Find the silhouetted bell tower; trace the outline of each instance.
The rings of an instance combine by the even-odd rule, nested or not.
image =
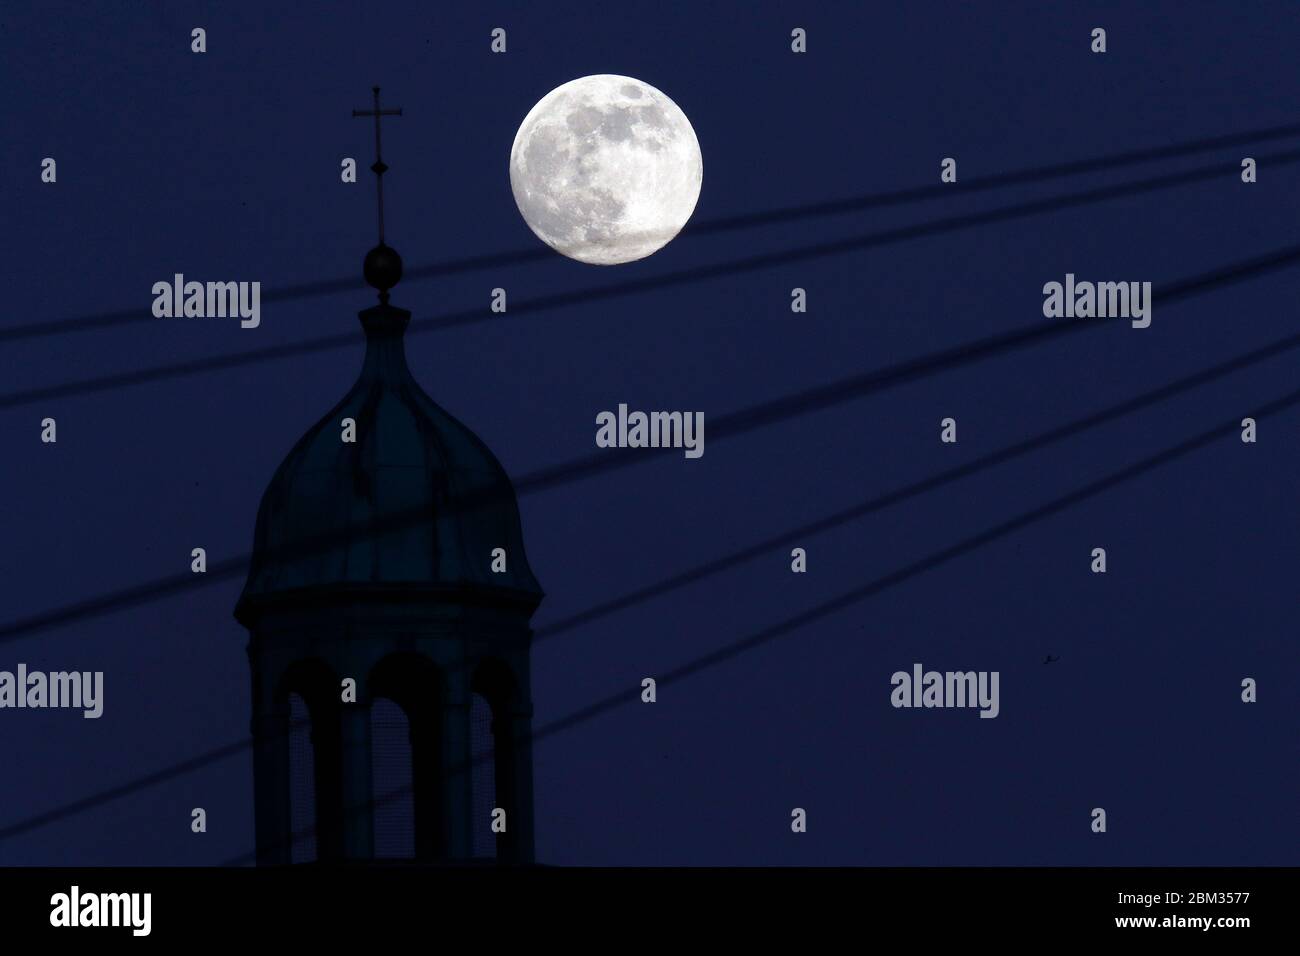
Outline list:
[[[359,313],[367,347],[360,376],[345,397],[298,441],[272,478],[258,511],[252,564],[235,616],[248,630],[252,680],[257,862],[264,865],[302,860],[361,861],[393,857],[432,862],[484,859],[527,863],[533,859],[529,622],[543,595],[527,561],[514,489],[506,473],[481,440],[424,394],[406,363],[403,338],[411,313],[388,303],[389,291],[402,277],[401,256],[384,242],[379,118],[401,110],[381,110],[376,87],[373,110],[353,113],[375,117],[380,242],[364,258],[364,278],[379,291],[380,304]]]

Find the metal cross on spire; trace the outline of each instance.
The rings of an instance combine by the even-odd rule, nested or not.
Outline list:
[[[402,109],[382,109],[380,105],[380,86],[373,87],[374,110],[352,110],[353,118],[374,116],[375,122],[376,162],[370,167],[377,177],[378,189],[378,222],[379,242],[381,246],[385,245],[384,234],[383,175],[388,168],[382,159],[381,136],[381,116],[402,116]]]

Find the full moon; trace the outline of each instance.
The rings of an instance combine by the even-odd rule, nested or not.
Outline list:
[[[663,92],[637,79],[602,73],[573,80],[552,90],[531,109],[520,126],[511,149],[510,178],[515,201],[526,223],[541,240],[563,255],[586,263],[604,265],[626,263],[651,255],[674,238],[690,218],[699,196],[702,180],[702,158],[695,132],[682,110]]]

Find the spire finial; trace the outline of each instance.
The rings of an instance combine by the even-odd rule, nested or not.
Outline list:
[[[402,109],[382,109],[380,103],[380,88],[376,85],[373,89],[374,110],[352,110],[352,117],[375,117],[376,161],[370,168],[377,176],[378,228],[378,245],[367,254],[363,268],[367,283],[380,290],[380,303],[388,304],[388,292],[400,279],[402,272],[402,262],[397,252],[386,245],[384,231],[383,176],[389,167],[382,161],[381,116],[402,116]]]

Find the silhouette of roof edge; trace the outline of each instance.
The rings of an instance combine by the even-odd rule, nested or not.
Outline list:
[[[529,618],[544,598],[544,592],[466,582],[351,582],[318,585],[242,595],[233,614],[246,627],[264,614],[304,607],[317,608],[353,603],[381,603],[387,605],[432,603],[441,605],[456,604],[497,608],[504,606],[527,612]]]

